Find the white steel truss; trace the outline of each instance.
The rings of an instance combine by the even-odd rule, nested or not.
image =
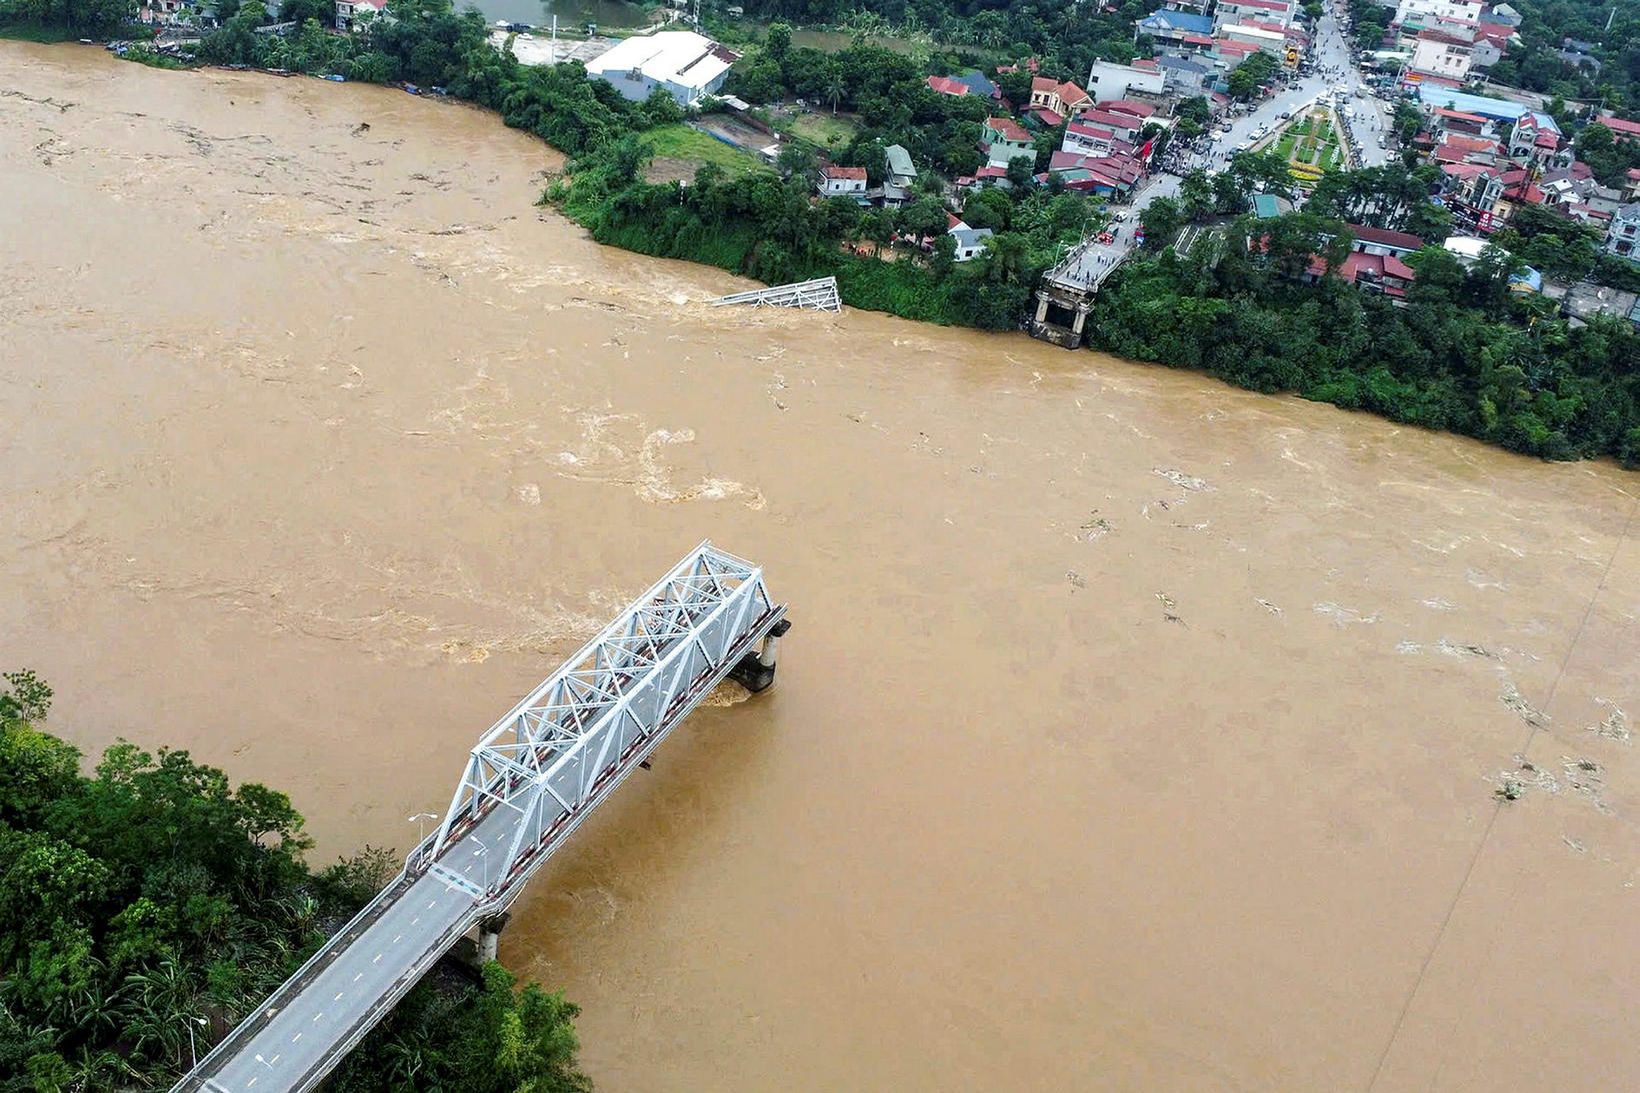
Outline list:
[[[756,306],[780,306],[836,312],[841,310],[842,302],[835,276],[775,286],[728,295],[712,301],[713,306],[748,304]]]
[[[769,596],[760,568],[703,542],[605,629],[488,730],[474,747],[438,832],[413,853],[408,867],[419,872],[476,829],[498,808],[513,810],[522,821],[510,825],[508,846],[492,846],[480,903],[509,904],[523,885],[512,883],[532,872],[596,803],[776,625],[785,613]]]

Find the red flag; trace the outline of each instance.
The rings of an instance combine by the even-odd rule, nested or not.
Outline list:
[[[1154,148],[1155,138],[1151,138],[1141,148],[1139,154],[1142,159],[1148,164]]]

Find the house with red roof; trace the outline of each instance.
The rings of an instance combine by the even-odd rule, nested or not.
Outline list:
[[[925,82],[930,89],[938,93],[955,97],[963,97],[969,94],[970,90],[967,85],[949,77],[941,76],[928,76]]]
[[[1352,250],[1375,255],[1386,255],[1403,256],[1424,248],[1424,241],[1420,237],[1407,233],[1363,225],[1345,225],[1353,237]]]
[[[1617,140],[1640,140],[1640,122],[1631,121],[1617,117],[1609,113],[1603,113],[1595,120],[1609,130]]]
[[[1029,105],[1033,108],[1043,108],[1062,118],[1091,102],[1090,95],[1073,82],[1067,81],[1062,83],[1045,77],[1035,77],[1032,81]]]
[[[826,198],[837,196],[849,197],[863,205],[868,203],[867,191],[867,173],[865,167],[849,167],[829,165],[820,169],[817,185],[817,190],[821,197]]]
[[[1004,168],[1014,159],[1028,159],[1035,161],[1035,144],[1031,134],[1011,118],[999,117],[989,117],[983,123],[981,145],[987,156],[989,165]]]
[[[1395,255],[1382,255],[1351,251],[1341,266],[1330,271],[1341,280],[1364,292],[1380,294],[1401,302],[1416,277],[1416,272]],[[1313,283],[1327,275],[1329,271],[1324,259],[1318,256],[1312,259],[1305,279]]]

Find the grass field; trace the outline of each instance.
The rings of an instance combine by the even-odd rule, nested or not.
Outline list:
[[[675,124],[657,128],[644,133],[641,139],[650,150],[656,161],[667,160],[698,165],[709,163],[717,164],[726,171],[735,174],[770,169],[756,156],[732,147],[700,131],[683,124]]]
[[[793,131],[797,136],[824,147],[836,144],[846,144],[856,131],[856,124],[847,117],[814,112],[807,112],[794,117],[790,123]]]

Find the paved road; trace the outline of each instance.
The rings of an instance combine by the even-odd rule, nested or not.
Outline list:
[[[470,835],[449,847],[438,864],[463,878],[471,890],[436,869],[420,877],[377,918],[352,939],[332,939],[332,946],[346,946],[242,1047],[211,1074],[205,1084],[189,1086],[217,1093],[275,1093],[294,1088],[358,1028],[402,979],[413,981],[452,944],[476,904],[476,893],[489,880],[486,857],[492,850],[499,862],[520,820],[516,810],[496,807]],[[286,1004],[283,992],[268,1001],[275,1006]]]
[[[1285,113],[1292,115],[1336,88],[1349,93],[1348,105],[1355,117],[1348,121],[1362,167],[1381,165],[1391,157],[1391,152],[1379,147],[1379,138],[1388,132],[1388,104],[1374,96],[1355,98],[1354,91],[1365,83],[1331,7],[1326,10],[1319,21],[1312,56],[1318,71],[1286,86],[1247,114],[1229,119],[1229,132],[1187,163],[1186,169],[1205,169],[1213,173],[1225,168],[1234,152],[1250,142],[1259,127],[1273,133]],[[1096,286],[1134,246],[1134,229],[1151,200],[1178,194],[1180,178],[1170,173],[1158,172],[1137,192],[1125,210],[1125,220],[1117,226],[1113,244],[1101,244],[1091,237],[1070,252],[1049,277],[1071,285]]]

